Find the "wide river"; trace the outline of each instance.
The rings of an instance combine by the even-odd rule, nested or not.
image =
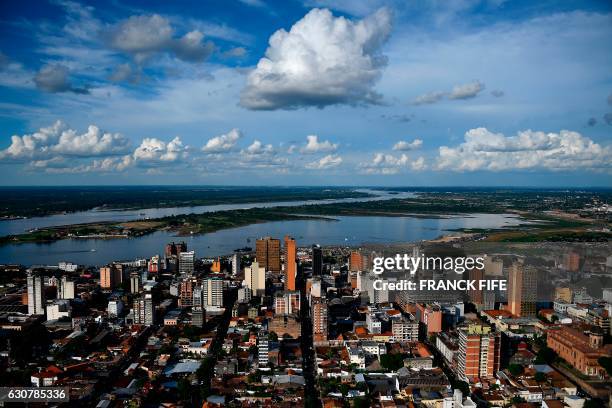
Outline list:
[[[100,210],[96,209],[85,211],[22,219],[6,220],[0,221],[0,236],[21,234],[30,230],[54,226],[68,225],[109,221],[114,222],[119,222],[150,218],[157,218],[175,215],[195,213],[203,213],[228,210],[259,208],[267,208],[285,206],[295,206],[321,204],[342,203],[376,201],[414,197],[414,193],[408,192],[401,192],[393,194],[385,191],[365,189],[357,189],[358,192],[368,193],[374,195],[366,197],[300,201],[283,201],[247,203],[160,208],[151,208],[135,210]]]
[[[525,222],[513,215],[503,214],[471,214],[471,215],[440,218],[393,217],[375,216],[338,216],[331,220],[301,220],[283,221],[255,224],[196,236],[178,237],[171,232],[161,231],[143,237],[131,239],[85,240],[74,239],[57,241],[52,243],[31,243],[0,246],[0,263],[17,263],[27,265],[54,265],[63,260],[85,265],[102,265],[115,260],[130,260],[138,258],[147,258],[157,254],[163,254],[164,245],[171,241],[186,241],[189,250],[194,249],[197,257],[208,257],[231,254],[234,249],[246,246],[254,247],[256,237],[269,236],[280,238],[287,234],[295,237],[301,247],[315,243],[326,245],[358,245],[364,243],[384,243],[407,242],[432,239],[458,228],[497,228],[517,225]]]

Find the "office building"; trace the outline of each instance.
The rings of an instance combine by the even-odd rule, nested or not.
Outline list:
[[[201,307],[197,306],[192,308],[192,325],[195,326],[199,327],[203,327],[205,322],[205,309]]]
[[[417,320],[421,323],[422,331],[425,337],[429,338],[433,334],[438,333],[442,331],[442,311],[440,306],[436,304],[416,304],[416,316]]]
[[[297,272],[297,255],[296,242],[293,238],[289,236],[285,236],[284,240],[285,242],[285,290],[294,291],[296,290],[296,283],[295,283]]]
[[[232,275],[235,276],[239,274],[241,267],[241,255],[238,253],[234,253],[232,257]]]
[[[72,310],[70,304],[69,300],[56,300],[55,302],[47,306],[46,305],[47,316],[47,320],[51,321],[60,319],[61,318],[70,318]]]
[[[521,262],[515,262],[510,269],[508,287],[508,310],[517,317],[536,317],[537,282],[537,274],[536,270],[530,267],[526,266]]]
[[[223,280],[218,278],[207,278],[202,283],[202,301],[205,308],[213,306],[214,307],[223,307]]]
[[[486,276],[495,277],[499,277],[503,276],[503,261],[490,256],[484,256],[484,268]]]
[[[313,298],[312,305],[313,333],[314,341],[326,341],[328,334],[328,307],[325,298]]]
[[[278,273],[281,271],[280,256],[280,240],[269,237],[265,237],[257,240],[256,243],[256,259],[260,266],[266,270],[274,273]]]
[[[160,270],[160,259],[159,255],[154,255],[156,256],[151,257],[147,264],[147,271],[150,273],[158,273]]]
[[[62,276],[59,282],[58,289],[58,299],[75,299],[75,283],[68,280],[67,276]]]
[[[268,338],[266,334],[260,334],[257,339],[258,357],[258,363],[259,367],[267,367],[269,360],[269,343]]]
[[[571,252],[564,255],[564,267],[567,271],[574,272],[578,272],[580,269],[580,255],[575,252]]]
[[[477,382],[481,379],[491,379],[495,377],[495,373],[499,371],[500,363],[500,356],[501,338],[500,334],[492,331],[491,327],[486,325],[475,323],[458,329],[459,338],[459,349],[456,354],[458,363],[457,369],[459,378],[472,383]]]
[[[114,286],[114,279],[112,267],[108,266],[104,267],[100,267],[100,287],[103,289],[112,289]]]
[[[275,299],[275,310],[276,314],[290,315],[291,314],[299,314],[300,306],[300,291],[284,291],[276,294]]]
[[[363,258],[360,252],[358,251],[352,251],[350,255],[349,262],[349,271],[354,272],[364,271],[363,270],[364,267],[363,262]]]
[[[130,292],[134,294],[140,292],[142,287],[141,284],[141,276],[136,272],[134,272],[130,274]]]
[[[172,242],[172,243],[167,244],[165,248],[165,257],[168,258],[172,257],[176,257],[182,252],[187,252],[187,247],[186,243],[182,242],[180,243],[176,243]]]
[[[211,267],[211,272],[214,273],[220,273],[221,271],[222,266],[221,263],[220,258],[217,258],[217,259],[213,261],[213,263]]]
[[[250,288],[243,286],[238,289],[238,292],[237,299],[239,303],[247,303],[251,300],[251,296],[252,296]]]
[[[119,299],[111,299],[108,304],[107,307],[107,312],[109,317],[120,317],[123,312],[123,302]]]
[[[38,276],[28,273],[27,278],[28,313],[30,315],[45,315],[45,310],[46,302],[44,290],[44,286],[42,277]]]
[[[180,252],[178,256],[179,264],[179,273],[182,275],[192,275],[194,271],[195,255],[195,251],[191,251],[187,252]]]
[[[185,277],[180,281],[179,288],[179,292],[178,307],[191,307],[193,304],[193,291],[195,284],[193,278],[189,277]]]
[[[476,305],[479,311],[483,307],[484,299],[483,290],[479,288],[479,281],[484,280],[484,269],[475,268],[468,270],[468,279],[475,282],[475,289],[468,290],[468,295],[470,302]]]
[[[402,316],[402,317],[398,319],[394,319],[392,322],[392,329],[393,339],[396,341],[405,341],[414,342],[418,341],[419,331],[419,325],[417,321],[413,319],[407,318]]]
[[[259,266],[259,264],[256,260],[251,266],[245,268],[245,278],[243,284],[250,289],[253,296],[264,295],[265,293],[265,268]]]
[[[312,276],[321,276],[323,271],[323,260],[322,249],[320,245],[312,245]]]
[[[153,301],[153,297],[151,293],[145,293],[144,295],[134,300],[133,308],[134,322],[136,324],[149,325],[153,325],[155,321],[155,310]]]

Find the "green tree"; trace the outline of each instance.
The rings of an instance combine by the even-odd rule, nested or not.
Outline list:
[[[536,382],[541,383],[547,381],[547,376],[542,372],[536,372],[535,376],[534,374],[534,380],[535,378]]]
[[[524,370],[523,366],[516,364],[510,364],[508,367],[508,371],[514,376],[518,376],[522,374],[524,371]]]
[[[404,358],[402,354],[395,353],[393,354],[383,354],[380,358],[380,362],[382,367],[388,370],[392,371],[396,371],[404,366],[403,361]]]
[[[557,355],[554,350],[548,347],[542,347],[538,352],[535,360],[535,364],[545,364],[543,363],[549,364],[553,363],[556,359]]]
[[[601,357],[598,359],[598,363],[605,369],[608,374],[608,375],[612,376],[612,358],[608,357]]]
[[[178,381],[177,386],[178,393],[181,400],[189,400],[191,397],[191,384],[189,380],[184,378],[183,378]]]

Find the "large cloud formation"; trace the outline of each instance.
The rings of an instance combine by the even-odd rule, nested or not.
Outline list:
[[[524,169],[568,170],[597,170],[610,169],[612,165],[612,153],[610,147],[603,147],[577,132],[563,130],[558,133],[547,133],[539,131],[526,130],[520,132],[515,136],[507,137],[499,133],[494,133],[485,128],[475,128],[465,133],[465,141],[456,147],[440,146],[437,168],[441,170],[462,171],[472,171],[481,170],[498,171]]]
[[[130,149],[130,141],[120,134],[103,132],[96,126],[90,125],[85,133],[79,134],[74,129],[69,129],[65,123],[58,121],[51,126],[42,128],[39,131],[21,136],[15,134],[11,138],[11,144],[7,149],[0,151],[0,159],[23,161],[31,159],[42,160],[57,156],[69,156],[88,157],[123,154]]]
[[[264,58],[261,58],[256,67],[248,76],[246,85],[241,94],[240,104],[248,109],[259,110],[292,109],[310,106],[323,107],[335,104],[370,104],[379,102],[381,97],[373,88],[387,63],[386,57],[381,54],[381,48],[388,38],[392,29],[391,13],[384,8],[360,21],[352,21],[343,17],[334,17],[328,9],[314,9],[292,26],[289,32],[281,28],[271,36]]]

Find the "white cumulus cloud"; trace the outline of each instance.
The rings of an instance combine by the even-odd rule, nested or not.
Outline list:
[[[55,156],[74,156],[87,157],[122,154],[127,152],[130,148],[130,140],[120,134],[103,132],[96,125],[90,125],[85,133],[79,134],[76,130],[68,128],[66,124],[61,121],[57,121],[53,125],[39,129],[39,131],[21,136],[17,135],[12,135],[10,146],[4,150],[0,151],[0,159],[17,160],[33,159],[46,160]]]
[[[363,173],[368,174],[372,174],[391,175],[400,173],[407,170],[417,171],[421,171],[427,168],[424,157],[420,157],[413,161],[405,154],[401,154],[400,156],[395,156],[391,154],[379,153],[375,153],[373,157],[372,161],[360,164],[360,167]]]
[[[234,147],[238,141],[242,136],[242,134],[239,129],[235,128],[224,134],[220,135],[212,138],[208,140],[206,144],[202,149],[205,153],[217,153],[230,151]]]
[[[359,21],[352,21],[343,17],[334,17],[328,9],[313,9],[287,31],[280,29],[271,36],[265,57],[261,58],[256,67],[248,76],[246,85],[241,94],[241,105],[247,108],[257,110],[291,109],[310,106],[322,107],[335,104],[368,104],[380,102],[381,97],[373,88],[388,61],[381,53],[381,48],[388,38],[392,29],[391,13],[384,8]]]
[[[332,144],[329,140],[323,141],[319,141],[318,136],[316,135],[307,135],[307,143],[301,150],[302,153],[311,154],[323,152],[333,152],[337,150],[339,144]]]
[[[562,130],[558,133],[547,133],[539,131],[525,130],[514,136],[506,136],[500,133],[494,133],[485,128],[474,128],[465,133],[464,142],[455,147],[440,146],[437,168],[441,170],[462,171],[471,171],[484,170],[497,171],[527,169],[565,170],[574,171],[597,170],[610,169],[612,165],[612,151],[610,147],[605,147],[574,131]]]
[[[156,138],[144,138],[139,146],[135,150],[133,154],[133,158],[138,161],[149,162],[173,162],[186,155],[186,150],[180,138],[176,136],[174,139],[167,143]]]

